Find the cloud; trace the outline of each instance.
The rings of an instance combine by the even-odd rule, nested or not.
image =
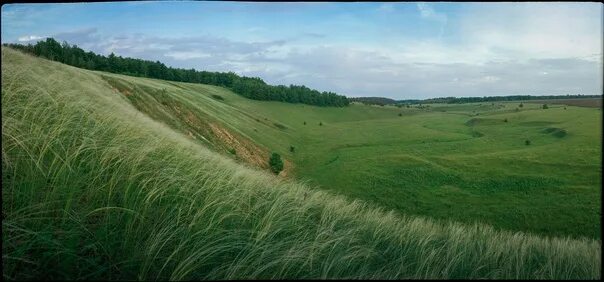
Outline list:
[[[74,40],[68,42],[88,46],[96,52],[107,54],[114,51],[117,55],[162,61],[170,66],[213,71],[233,71],[241,75],[261,77],[271,84],[303,84],[321,91],[332,91],[350,96],[381,96],[393,98],[426,98],[444,96],[475,96],[521,94],[593,94],[602,92],[601,79],[600,62],[580,57],[516,59],[494,56],[494,52],[475,47],[464,50],[443,46],[438,42],[413,42],[400,49],[381,48],[361,48],[357,46],[326,45],[298,46],[286,41],[278,40],[259,42],[244,42],[214,36],[176,37],[148,36],[144,34],[125,34],[106,37],[100,36],[94,28],[60,33],[61,37]]]
[[[61,41],[67,41],[68,43],[75,42],[82,44],[86,44],[95,42],[99,40],[98,28],[91,27],[89,28],[85,28],[63,32],[57,33],[51,36],[54,38]]]
[[[312,38],[324,38],[328,35],[325,34],[312,32],[304,32],[303,31],[302,36],[304,36]]]
[[[471,96],[525,94],[602,94],[602,22],[601,6],[593,5],[551,4],[461,4],[452,12],[447,5],[419,3],[415,5],[397,5],[396,10],[402,15],[421,20],[411,23],[412,29],[398,30],[376,25],[365,28],[360,25],[359,16],[349,10],[307,25],[301,30],[273,33],[260,23],[240,27],[242,31],[262,33],[263,40],[252,40],[248,37],[222,32],[218,26],[206,31],[177,33],[173,35],[142,33],[135,31],[109,31],[84,25],[79,29],[56,33],[33,29],[24,29],[12,37],[24,42],[34,42],[48,35],[105,55],[114,51],[117,55],[162,61],[169,66],[214,71],[233,71],[242,75],[260,77],[272,84],[303,84],[321,91],[332,91],[351,96],[381,96],[395,98],[424,98],[444,96]],[[253,8],[255,12],[269,14],[287,10],[295,20],[295,5],[288,3],[279,7],[263,5]],[[243,14],[254,5],[219,5],[222,10],[236,9]],[[390,3],[377,6],[369,14],[392,11],[395,7]],[[334,8],[334,4],[321,3],[321,7]],[[312,6],[304,6],[310,13]],[[3,16],[12,12],[3,10]]]
[[[421,2],[416,4],[418,9],[420,13],[421,18],[428,20],[435,21],[439,23],[440,25],[440,31],[438,37],[442,37],[445,27],[446,27],[448,18],[446,14],[436,12],[429,4],[423,3],[422,4]]]
[[[421,3],[416,4],[422,18],[429,19],[431,19],[439,21],[446,21],[447,17],[446,14],[440,13],[435,12],[433,8],[428,4],[419,2]]]
[[[600,4],[590,3],[584,3],[580,6],[575,3],[559,3],[551,5],[547,3],[487,3],[467,5],[460,13],[460,39],[467,45],[479,46],[502,53],[506,52],[520,59],[558,57],[577,57],[601,54],[602,38],[602,10]]]
[[[28,36],[23,36],[18,38],[18,41],[21,42],[27,42],[38,41],[47,37],[42,36],[32,35],[26,35]]]
[[[554,94],[601,93],[601,75],[598,71],[599,63],[579,58],[553,59],[536,59],[524,61],[489,61],[482,64],[460,63],[431,63],[411,62],[395,58],[387,54],[350,48],[337,48],[324,46],[302,51],[292,51],[284,60],[290,67],[282,74],[265,74],[259,76],[266,77],[274,83],[302,83],[315,88],[330,90],[352,96],[381,96],[394,98],[409,97],[425,98],[443,96],[474,96],[524,94]]]
[[[394,5],[390,3],[386,3],[379,5],[376,10],[379,12],[383,12],[387,13],[394,12],[395,10]]]
[[[17,41],[25,43],[34,43],[41,40],[45,40],[46,38],[51,37],[55,39],[60,42],[65,41],[71,44],[76,44],[81,47],[83,46],[90,47],[90,44],[94,44],[99,42],[99,36],[96,28],[83,28],[85,29],[74,30],[63,32],[51,34],[50,36],[26,35],[18,37]]]
[[[204,58],[211,57],[211,55],[206,53],[200,52],[189,51],[187,52],[181,52],[175,51],[177,52],[169,52],[163,55],[173,58],[177,60],[187,60],[199,58]]]

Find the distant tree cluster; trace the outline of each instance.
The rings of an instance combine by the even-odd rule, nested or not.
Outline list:
[[[421,101],[424,103],[445,103],[449,104],[464,103],[487,102],[496,101],[508,101],[531,100],[558,99],[590,98],[601,98],[603,95],[573,95],[567,94],[569,95],[543,95],[539,96],[527,95],[500,96],[469,97],[445,97],[428,99]],[[522,108],[522,102],[520,106]]]
[[[372,105],[386,105],[395,104],[397,101],[393,99],[381,97],[355,97],[353,98],[347,98],[351,101],[358,102],[365,104]]]
[[[413,99],[397,100],[381,97],[361,97],[347,98],[352,102],[358,102],[370,105],[393,105],[399,107],[399,108],[404,106],[408,108],[412,105],[423,104],[441,103],[450,104],[473,103],[485,102],[506,101],[538,100],[555,99],[565,99],[588,98],[602,98],[602,95],[580,95],[582,94],[572,95],[543,95],[539,96],[527,95],[501,96],[468,97],[445,97],[426,99],[422,100],[418,99]],[[521,102],[519,108],[523,107]],[[494,102],[490,104],[494,107]]]
[[[349,101],[347,97],[330,92],[320,92],[304,86],[293,85],[287,86],[282,85],[276,86],[266,84],[261,78],[240,76],[232,72],[218,72],[198,71],[194,69],[182,69],[169,67],[158,61],[154,62],[140,59],[128,58],[123,58],[112,53],[107,57],[90,52],[86,52],[75,45],[69,45],[66,41],[61,44],[51,37],[38,42],[34,45],[10,44],[3,45],[55,61],[81,68],[135,76],[175,81],[206,84],[225,87],[244,97],[256,100],[268,100],[292,103],[300,103],[319,106],[328,106],[343,107],[348,105]]]

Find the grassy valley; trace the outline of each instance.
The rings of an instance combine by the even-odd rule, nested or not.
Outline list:
[[[600,238],[601,136],[602,109],[555,105],[543,109],[541,104],[523,102],[418,105],[410,107],[354,105],[341,108],[318,107],[309,105],[249,100],[220,87],[196,84],[170,82],[103,73],[98,74],[142,112],[199,142],[208,145],[230,157],[260,168],[266,168],[270,152],[278,152],[286,158],[284,175],[317,187],[403,213],[468,223],[478,222],[509,230],[531,232],[543,235]]]
[[[3,46],[2,53],[2,178],[3,274],[5,279],[61,279],[148,280],[322,278],[402,279],[407,278],[600,279],[601,108],[552,105],[546,110],[539,104],[510,102],[402,107],[353,104],[339,108],[249,100],[218,86],[165,81],[85,70],[30,56]],[[273,151],[285,157],[285,170],[276,177],[267,170],[267,161]]]

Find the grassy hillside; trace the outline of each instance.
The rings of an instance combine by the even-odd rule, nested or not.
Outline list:
[[[254,101],[242,97],[222,88],[198,84],[178,83],[96,72],[109,86],[143,113],[186,135],[191,139],[225,155],[256,167],[266,168],[270,152],[275,151],[287,158],[284,175],[323,189],[331,190],[352,199],[361,199],[378,206],[408,214],[469,223],[485,223],[505,230],[530,232],[543,235],[600,238],[601,174],[601,108],[586,108],[551,104],[549,109],[542,109],[541,104],[525,103],[520,109],[519,102],[460,104],[437,104],[398,108],[393,106],[371,106],[356,104],[343,108],[325,108],[299,104]]]
[[[208,136],[207,146],[189,135],[174,130],[172,126],[188,126],[176,121],[171,125],[158,122],[133,107],[129,98],[99,74],[31,57],[2,47],[2,229],[3,277],[7,279],[143,279],[334,278],[600,278],[600,240],[540,237],[535,235],[495,230],[487,225],[475,224],[440,223],[368,207],[363,202],[353,201],[245,166],[209,149],[219,143]],[[242,125],[247,113],[234,111],[215,116]],[[378,119],[384,110],[367,108],[362,119]],[[268,132],[282,130],[261,119],[255,127]],[[253,128],[249,136],[242,130],[223,127],[241,138],[255,138]],[[200,112],[220,111],[233,106],[213,107],[194,108]],[[265,146],[277,146],[279,142],[266,137]],[[324,122],[326,127],[343,115],[334,114],[332,122]],[[210,91],[216,88],[190,85]],[[224,101],[236,102],[229,95]],[[166,111],[163,116],[167,118],[173,114]],[[289,129],[293,125],[279,121]],[[253,116],[263,117],[258,111]]]

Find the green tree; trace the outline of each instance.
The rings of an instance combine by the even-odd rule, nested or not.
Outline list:
[[[277,153],[273,152],[269,160],[269,165],[272,172],[278,175],[280,171],[282,171],[284,165],[280,155]]]

